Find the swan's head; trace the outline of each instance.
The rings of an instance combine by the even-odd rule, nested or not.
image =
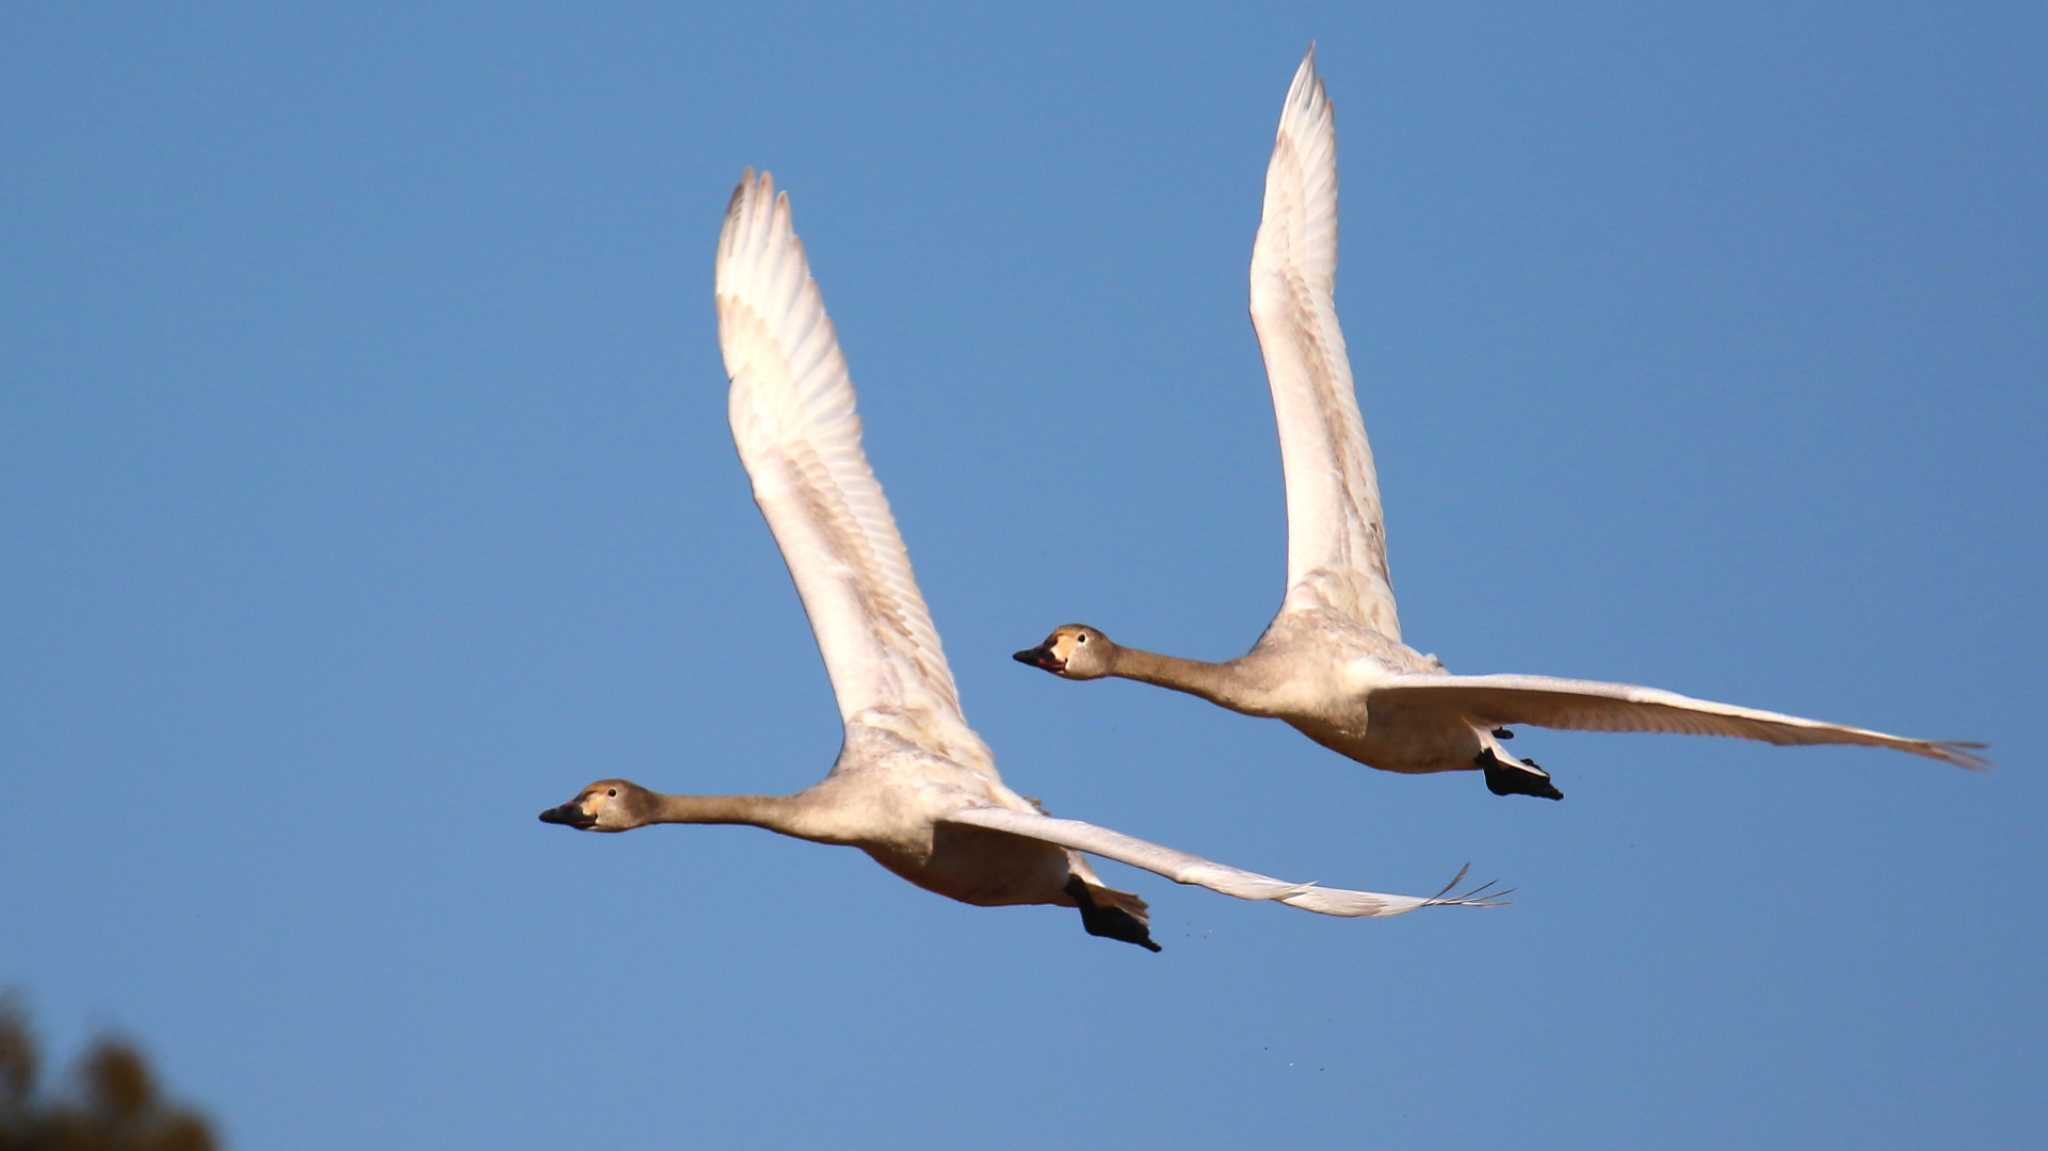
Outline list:
[[[654,809],[652,794],[638,785],[624,779],[608,779],[589,784],[570,802],[542,811],[538,818],[543,822],[563,825],[586,831],[621,832],[643,826]]]
[[[1013,659],[1068,679],[1094,679],[1108,674],[1115,646],[1100,630],[1084,625],[1071,624],[1058,627],[1037,647],[1014,653]]]

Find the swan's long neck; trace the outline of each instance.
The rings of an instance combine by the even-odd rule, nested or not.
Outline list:
[[[1261,712],[1251,684],[1235,662],[1214,663],[1180,658],[1120,645],[1110,665],[1109,674],[1193,695],[1232,710],[1257,714]]]
[[[809,817],[811,808],[802,795],[691,795],[657,794],[655,811],[646,822],[655,823],[748,825],[799,838],[812,839],[821,838]]]

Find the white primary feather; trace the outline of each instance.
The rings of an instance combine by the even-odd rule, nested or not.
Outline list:
[[[730,379],[730,425],[757,502],[774,535],[809,617],[844,720],[872,722],[897,729],[905,719],[935,746],[978,767],[990,763],[986,748],[965,724],[955,684],[887,500],[864,455],[853,387],[835,332],[793,226],[787,194],[776,195],[770,175],[746,173],[732,198],[718,247],[715,282],[721,349]]]
[[[1313,47],[1302,60],[1288,93],[1267,172],[1263,212],[1254,247],[1250,276],[1250,311],[1269,377],[1284,465],[1288,523],[1287,609],[1328,606],[1394,640],[1401,636],[1386,554],[1380,493],[1333,298],[1338,240],[1336,139],[1333,108],[1315,71]]]

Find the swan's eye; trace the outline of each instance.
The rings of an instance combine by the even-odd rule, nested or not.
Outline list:
[[[1086,633],[1077,634],[1076,641],[1078,643],[1085,644],[1088,640]]]
[[[616,797],[618,793],[616,788],[607,789],[607,795],[610,797]]]

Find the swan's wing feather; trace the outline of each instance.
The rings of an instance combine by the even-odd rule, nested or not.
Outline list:
[[[1250,309],[1272,390],[1284,468],[1288,522],[1287,608],[1321,606],[1335,609],[1395,640],[1400,632],[1386,555],[1380,493],[1333,298],[1338,242],[1336,142],[1333,110],[1315,70],[1313,46],[1302,61],[1288,93],[1267,173],[1263,210],[1250,270]]]
[[[1154,872],[1178,883],[1195,885],[1242,899],[1278,902],[1317,913],[1347,917],[1386,917],[1428,906],[1497,906],[1500,898],[1486,895],[1484,888],[1454,897],[1449,886],[1435,896],[1425,898],[1321,887],[1313,884],[1294,883],[1229,866],[1085,822],[992,806],[963,808],[943,817],[942,822],[966,824],[1047,842]],[[1452,882],[1453,886],[1463,877],[1462,869]]]
[[[1657,732],[1740,737],[1782,745],[1847,744],[1889,748],[1977,770],[1988,766],[1980,743],[1915,739],[1789,715],[1694,698],[1659,689],[1633,685],[1531,675],[1450,675],[1422,674],[1402,676],[1372,689],[1366,703],[1370,712],[1453,714],[1482,726],[1519,724],[1566,729],[1617,732]]]
[[[864,454],[853,386],[835,332],[793,226],[787,193],[777,195],[769,174],[748,171],[729,204],[718,248],[715,279],[720,342],[730,382],[730,428],[759,506],[772,531],[810,619],[844,721],[872,712],[901,734],[907,728],[957,756],[964,747],[987,754],[962,717],[955,684],[887,500]]]

